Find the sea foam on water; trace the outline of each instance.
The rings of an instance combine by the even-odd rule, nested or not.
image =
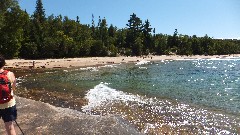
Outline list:
[[[84,111],[88,111],[94,108],[95,107],[99,106],[104,105],[104,103],[113,101],[118,100],[125,102],[128,101],[136,101],[142,103],[144,103],[140,96],[133,95],[129,94],[127,94],[121,91],[117,91],[116,89],[113,89],[107,86],[109,84],[107,83],[100,83],[92,89],[89,90],[85,97],[86,98],[88,99],[88,103],[87,105],[82,107],[83,112]]]
[[[108,83],[100,83],[93,88],[89,90],[85,97],[88,99],[88,104],[82,107],[83,112],[87,113],[97,108],[97,111],[106,111],[105,115],[110,114],[121,114],[123,118],[127,119],[129,122],[138,127],[139,130],[144,133],[157,133],[161,132],[176,133],[184,133],[181,131],[186,131],[190,133],[197,133],[195,132],[206,134],[216,133],[217,134],[227,134],[236,132],[238,125],[236,125],[240,122],[239,118],[234,119],[234,117],[219,113],[210,111],[205,109],[198,108],[182,103],[175,102],[167,100],[155,98],[149,98],[142,96],[130,94],[125,92],[110,88]],[[115,106],[115,102],[117,104],[121,103],[122,105]],[[115,110],[111,109],[115,107]],[[116,108],[120,106],[121,108]]]

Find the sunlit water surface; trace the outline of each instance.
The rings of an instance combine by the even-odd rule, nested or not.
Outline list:
[[[53,70],[18,78],[20,87],[28,89],[46,89],[50,91],[55,91],[69,93],[73,95],[86,98],[88,101],[88,105],[82,106],[80,110],[88,114],[95,115],[99,115],[118,114],[135,126],[140,131],[147,134],[162,134],[166,133],[181,134],[240,134],[240,59],[234,58],[228,58],[226,59],[208,59],[186,60],[178,60],[176,61],[170,60],[155,62],[141,61],[138,63],[110,65],[99,67],[78,68],[74,69]]]

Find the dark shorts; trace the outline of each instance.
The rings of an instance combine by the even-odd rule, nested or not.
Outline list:
[[[15,106],[8,108],[4,109],[0,109],[0,118],[2,118],[4,122],[6,122],[15,121],[17,118],[17,113],[16,104]]]

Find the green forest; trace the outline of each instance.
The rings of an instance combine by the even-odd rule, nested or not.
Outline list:
[[[92,24],[81,24],[79,15],[75,19],[71,19],[66,16],[53,16],[55,15],[46,16],[44,6],[41,0],[37,0],[36,3],[35,11],[30,15],[25,11],[20,8],[17,0],[0,0],[0,53],[9,59],[14,58],[32,59],[55,58],[62,58],[98,56],[108,56],[112,57],[119,56],[137,56],[153,54],[154,55],[169,55],[173,54],[182,55],[215,55],[236,54],[240,54],[240,40],[220,39],[213,39],[206,34],[204,37],[198,37],[195,35],[183,35],[178,33],[177,28],[174,30],[172,35],[155,33],[155,29],[151,27],[149,20],[141,20],[134,12],[129,16],[129,20],[126,20],[126,27],[120,29],[112,24],[109,25],[106,18],[96,17],[92,14]]]

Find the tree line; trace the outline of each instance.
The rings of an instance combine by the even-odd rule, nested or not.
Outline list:
[[[183,55],[212,55],[235,54],[240,54],[240,40],[214,39],[206,35],[203,37],[192,36],[179,34],[177,30],[173,31],[173,35],[161,34],[155,33],[155,29],[151,27],[149,20],[142,21],[135,13],[131,14],[125,28],[119,29],[113,25],[108,25],[106,18],[102,18],[99,16],[96,24],[94,15],[92,15],[92,24],[81,24],[79,16],[74,19],[69,19],[67,16],[55,15],[46,16],[44,8],[41,0],[36,0],[36,7],[34,12],[31,16],[25,11],[21,10],[17,1],[18,0],[0,0],[0,54],[4,55],[7,58],[41,59],[46,58],[82,57],[97,56],[117,56],[122,55],[126,56],[157,55],[168,55],[172,54]]]

